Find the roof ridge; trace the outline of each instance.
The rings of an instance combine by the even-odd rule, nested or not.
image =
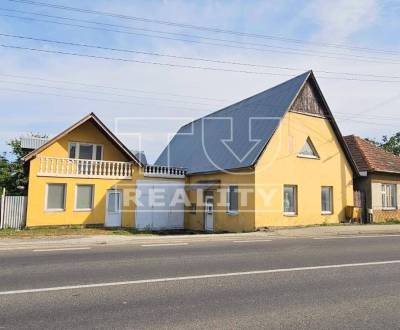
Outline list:
[[[287,84],[288,82],[300,77],[304,75],[307,75],[305,79],[306,81],[312,72],[312,70],[308,70],[308,71],[296,76],[276,85],[269,88],[261,91],[246,98],[238,101],[234,103],[228,105],[222,108],[203,116],[196,119],[180,127],[180,129],[181,129],[202,119],[213,115],[227,109],[227,108],[235,106],[261,94],[279,87],[282,85]]]

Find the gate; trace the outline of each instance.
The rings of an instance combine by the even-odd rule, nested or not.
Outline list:
[[[9,228],[16,229],[22,229],[25,225],[26,218],[26,214],[27,196],[8,196],[2,195],[4,196],[0,196],[0,229],[5,229]]]

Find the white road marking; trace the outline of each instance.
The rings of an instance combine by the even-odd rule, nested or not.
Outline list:
[[[0,248],[0,251],[6,251],[19,250],[30,249],[32,248],[24,247],[14,247],[10,248]]]
[[[82,250],[89,250],[92,248],[90,247],[76,247],[72,248],[61,248],[43,249],[34,249],[33,252],[44,252],[61,251],[65,251]]]
[[[278,273],[282,273],[304,271],[347,268],[354,267],[377,266],[381,265],[400,264],[400,260],[391,260],[389,261],[383,261],[359,263],[339,264],[316,266],[304,267],[288,268],[278,269],[260,270],[239,272],[198,275],[175,277],[158,278],[152,279],[138,280],[115,282],[110,282],[76,285],[31,289],[27,289],[7,291],[0,291],[0,295],[10,295],[30,293],[35,293],[57,291],[91,288],[102,287],[108,287],[128,285],[134,285],[154,283],[173,282],[180,281],[204,279],[217,278],[224,278],[251,275],[269,274]]]
[[[343,236],[325,237],[314,237],[311,239],[317,240],[321,240],[338,239],[357,238],[372,238],[391,237],[400,237],[400,234],[384,234],[380,235],[353,235]]]
[[[263,242],[268,242],[273,241],[269,239],[265,239],[261,240],[259,239],[257,240],[237,240],[232,242],[237,243],[248,243]]]
[[[188,243],[156,243],[154,244],[144,244],[140,246],[145,247],[151,247],[168,246],[179,246],[188,245]]]

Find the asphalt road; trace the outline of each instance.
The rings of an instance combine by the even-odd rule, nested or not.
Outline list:
[[[160,246],[151,242],[118,246],[67,247],[61,250],[40,248],[0,251],[0,329],[165,329],[169,328],[190,329],[216,328],[221,329],[244,328],[297,329],[399,329],[400,322],[400,236],[313,239],[309,238],[240,239],[204,241],[187,240]]]

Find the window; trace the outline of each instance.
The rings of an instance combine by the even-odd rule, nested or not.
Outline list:
[[[393,209],[397,208],[397,193],[396,184],[382,184],[382,205],[383,209]]]
[[[333,212],[333,188],[330,186],[325,186],[321,187],[321,213],[324,214],[332,214]]]
[[[65,209],[66,184],[47,184],[46,195],[47,193],[46,200],[46,210],[53,211],[64,211]]]
[[[308,137],[305,143],[301,149],[298,155],[299,157],[312,158],[319,158],[319,156],[310,138]]]
[[[78,156],[79,154],[79,159],[93,159],[93,145],[89,144],[79,144],[79,151]]]
[[[234,214],[238,213],[238,186],[228,186],[227,195],[227,213]]]
[[[69,158],[76,158],[76,143],[71,143],[69,146]]]
[[[92,185],[77,185],[76,188],[75,209],[78,210],[91,210],[93,207],[93,199],[94,193],[93,195],[94,186]]]
[[[92,160],[102,160],[103,158],[103,147],[104,146],[95,144],[73,142],[69,144],[69,158],[85,159]]]
[[[297,213],[297,186],[293,185],[285,185],[284,188],[284,204],[283,206],[285,215],[296,215]]]

